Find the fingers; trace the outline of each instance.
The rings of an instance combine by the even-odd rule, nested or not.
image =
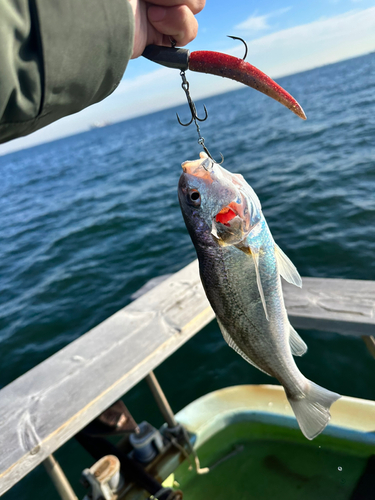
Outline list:
[[[194,39],[197,35],[198,25],[193,13],[187,5],[185,0],[185,5],[181,5],[170,7],[151,5],[148,10],[148,20],[158,33],[171,37],[176,41],[178,46],[182,46],[185,45]],[[158,1],[170,2],[173,0],[159,0]]]
[[[162,6],[167,7],[172,7],[184,5],[187,6],[194,15],[198,13],[204,8],[206,0],[151,0],[150,3],[154,5]]]

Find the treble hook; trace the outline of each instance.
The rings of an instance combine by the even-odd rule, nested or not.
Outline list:
[[[199,137],[198,142],[202,147],[207,155],[213,162],[217,163],[211,155],[209,151],[205,145],[205,140],[202,136],[200,132],[200,128],[198,122],[204,122],[208,117],[208,113],[205,105],[203,105],[205,113],[205,117],[200,119],[197,115],[196,107],[190,95],[189,88],[189,83],[186,78],[185,71],[182,70],[180,73],[182,79],[182,83],[181,85],[186,95],[188,103],[191,113],[192,117],[190,121],[186,124],[182,123],[178,114],[176,112],[177,119],[180,125],[185,127],[190,125],[194,121],[197,131]],[[221,160],[219,164],[223,164],[224,158],[220,152]]]
[[[197,115],[196,107],[194,103],[191,98],[189,90],[189,83],[186,78],[185,72],[181,70],[180,74],[182,78],[182,83],[181,85],[186,95],[188,103],[191,113],[192,117],[190,121],[189,122],[185,124],[181,122],[179,115],[176,112],[178,122],[183,126],[189,126],[193,121],[196,122],[196,120],[202,122],[206,120],[208,116],[208,113],[205,105],[203,105],[205,113],[205,117],[200,119]]]
[[[242,41],[245,46],[245,53],[243,59],[244,62],[247,56],[248,50],[247,44],[242,38],[234,36],[227,35],[227,37],[232,38],[230,39],[238,40]]]

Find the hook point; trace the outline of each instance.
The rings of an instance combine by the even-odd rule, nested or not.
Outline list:
[[[199,118],[196,114],[195,117],[196,119],[201,122],[205,121],[208,117],[208,114],[207,109],[205,105],[203,105],[205,113],[205,117],[203,118]]]

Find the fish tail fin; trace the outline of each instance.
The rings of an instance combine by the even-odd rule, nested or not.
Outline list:
[[[300,428],[305,437],[310,440],[314,439],[317,436],[325,429],[331,417],[329,410],[332,404],[341,397],[340,395],[323,388],[316,384],[308,380],[307,381],[307,388],[303,396],[296,398],[288,397],[288,400],[293,410],[298,422]]]

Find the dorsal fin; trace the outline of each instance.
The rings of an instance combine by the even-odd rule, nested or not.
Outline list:
[[[302,280],[295,266],[282,250],[281,250],[279,246],[275,242],[275,256],[277,261],[279,274],[288,282],[302,288]]]

